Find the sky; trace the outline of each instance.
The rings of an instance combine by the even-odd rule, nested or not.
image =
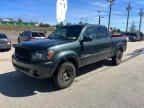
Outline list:
[[[1,0],[0,5],[0,16],[1,18],[5,18],[9,17],[15,19],[21,18],[25,21],[32,21],[43,22],[48,23],[53,25],[57,23],[56,16],[56,0]],[[88,23],[94,24],[98,24],[98,10],[103,11],[100,13],[104,18],[101,19],[101,24],[107,26],[108,22],[109,5],[107,1],[106,3],[107,0],[68,0],[68,9],[67,11],[65,23],[68,22],[76,23],[80,22],[80,20],[86,21],[86,19]],[[126,8],[128,5],[128,3],[130,0],[115,0],[115,1],[112,8],[111,25],[111,27],[121,28],[119,29],[124,30],[125,30],[126,26],[127,12]],[[139,14],[140,8],[143,8],[144,11],[144,0],[131,0],[132,9],[130,13],[130,19],[129,23],[131,24],[134,21],[138,29],[139,20],[140,20]],[[144,31],[144,19],[143,17],[142,28],[143,33]]]

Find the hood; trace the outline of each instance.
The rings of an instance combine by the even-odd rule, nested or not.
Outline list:
[[[71,42],[72,41],[62,40],[48,39],[44,39],[46,40],[39,40],[24,42],[23,43],[16,45],[19,47],[25,47],[35,49],[48,48],[52,47],[53,46],[59,45]]]

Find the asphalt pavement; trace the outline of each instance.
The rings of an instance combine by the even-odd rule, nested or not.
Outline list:
[[[104,61],[93,64],[80,69],[80,76],[77,77],[73,85],[66,89],[62,90],[57,90],[53,85],[52,81],[49,79],[43,80],[39,80],[33,79],[20,73],[16,72],[12,65],[11,60],[11,56],[14,52],[14,48],[10,51],[6,51],[0,52],[0,108],[144,108],[144,41],[142,42],[133,42],[128,43],[128,47],[127,52],[124,53],[123,61],[121,65],[117,66],[112,66],[111,61],[109,60]]]

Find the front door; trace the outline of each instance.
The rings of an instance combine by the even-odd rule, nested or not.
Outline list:
[[[81,57],[81,62],[82,66],[90,64],[95,62],[95,51],[96,53],[95,48],[95,42],[94,37],[96,34],[96,29],[93,27],[88,27],[83,34],[83,36],[91,36],[92,40],[87,42],[81,42],[81,55],[80,59]]]

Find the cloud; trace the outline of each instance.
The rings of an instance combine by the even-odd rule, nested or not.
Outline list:
[[[103,8],[107,8],[109,6],[105,3],[99,2],[93,2],[89,3],[90,5],[95,6],[102,7]]]
[[[138,4],[144,4],[144,1],[137,1]]]
[[[122,16],[127,15],[123,12],[117,11],[113,11],[115,12],[112,12],[112,14],[118,16]]]

